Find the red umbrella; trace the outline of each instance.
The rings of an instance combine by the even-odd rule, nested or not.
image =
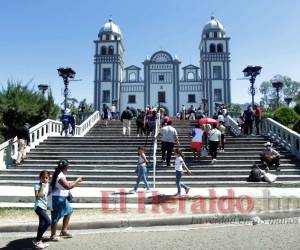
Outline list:
[[[209,124],[216,124],[219,122],[217,120],[210,118],[203,118],[198,120],[198,124],[202,125]]]

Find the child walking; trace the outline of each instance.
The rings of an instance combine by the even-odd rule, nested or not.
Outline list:
[[[49,181],[50,175],[48,171],[44,170],[44,171],[40,172],[39,179],[40,177],[40,183],[34,185],[35,196],[36,198],[34,206],[35,213],[38,215],[39,219],[39,224],[37,232],[37,237],[32,241],[36,248],[38,249],[42,249],[48,247],[48,243],[43,243],[42,241],[42,237],[45,232],[50,225],[51,221],[47,213],[47,204],[49,189]]]
[[[136,184],[133,191],[136,192],[139,186],[139,184],[141,180],[142,179],[147,190],[148,193],[150,191],[150,187],[148,183],[146,175],[147,171],[147,167],[146,166],[148,161],[145,155],[144,148],[144,147],[139,146],[138,149],[138,157],[137,176]]]
[[[192,173],[186,165],[183,159],[183,154],[179,149],[175,149],[175,158],[176,156],[175,163],[176,179],[177,193],[174,195],[177,196],[181,195],[181,188],[182,186],[185,190],[185,192],[187,195],[191,187],[186,186],[183,182],[182,184],[181,180],[183,172],[183,167],[184,167],[189,175]]]

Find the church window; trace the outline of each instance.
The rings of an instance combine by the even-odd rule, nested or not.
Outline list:
[[[159,81],[164,81],[165,77],[164,79],[164,75],[159,75]]]
[[[116,36],[114,36],[114,40],[118,40],[118,37]]]
[[[110,35],[108,34],[106,34],[106,40],[110,40]]]
[[[136,103],[136,96],[134,95],[128,95],[128,103]]]
[[[129,81],[131,82],[135,82],[136,80],[136,73],[133,73],[133,72],[129,74]]]
[[[214,32],[214,38],[217,38],[218,37],[218,33],[216,32]]]
[[[113,46],[109,46],[108,51],[108,55],[113,55],[114,54],[114,50]]]
[[[195,99],[195,94],[189,94],[188,97],[188,102],[191,103],[195,103],[196,102]]]
[[[213,79],[221,79],[222,73],[221,66],[213,66]]]
[[[206,38],[209,38],[209,32],[206,33]]]
[[[214,89],[214,101],[217,102],[221,102],[222,100],[222,89]]]
[[[223,51],[223,45],[222,44],[218,44],[217,47],[217,52],[222,53]]]
[[[165,97],[165,92],[164,91],[160,91],[159,93],[158,91],[158,103],[165,103],[166,102]]]
[[[109,68],[103,68],[103,81],[111,81],[111,69]]]
[[[187,79],[188,81],[192,81],[195,80],[195,76],[193,72],[189,72],[187,75]]]
[[[110,103],[110,91],[108,90],[103,90],[102,95],[102,102],[105,103]]]
[[[106,46],[102,46],[101,49],[101,55],[106,55]]]
[[[209,49],[209,50],[211,53],[215,53],[216,52],[216,48],[215,44],[210,44]]]

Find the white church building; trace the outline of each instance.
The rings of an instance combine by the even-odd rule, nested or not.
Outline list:
[[[205,102],[206,110],[211,114],[215,111],[216,105],[222,103],[227,104],[231,102],[229,37],[226,36],[223,25],[215,17],[211,17],[211,19],[203,28],[199,45],[200,65],[187,65],[181,68],[181,63],[178,58],[174,57],[166,51],[157,51],[149,58],[142,62],[143,66],[139,67],[135,65],[125,67],[124,54],[123,37],[119,26],[114,23],[111,18],[103,25],[98,35],[98,40],[94,41],[96,47],[94,59],[95,69],[94,94],[94,106],[96,110],[101,110],[104,104],[110,107],[115,103],[118,111],[121,112],[128,106],[143,110],[147,105],[156,106],[160,105],[164,107],[169,115],[174,116],[181,108],[183,104],[187,109],[192,105],[197,108]]]

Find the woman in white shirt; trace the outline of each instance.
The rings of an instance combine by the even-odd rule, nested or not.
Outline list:
[[[67,232],[68,227],[71,215],[73,211],[67,198],[70,197],[70,192],[69,190],[73,188],[79,184],[82,180],[81,176],[77,178],[76,181],[71,182],[67,181],[65,174],[66,174],[69,168],[69,162],[66,160],[60,160],[56,169],[53,175],[51,184],[52,190],[52,207],[53,209],[51,213],[52,222],[51,223],[51,232],[50,241],[58,241],[56,234],[57,225],[60,218],[63,218],[63,224],[62,229],[59,236],[66,238],[70,238],[73,236]]]
[[[204,130],[201,128],[199,124],[196,124],[194,129],[192,130],[191,147],[193,151],[194,159],[195,160],[196,160],[198,156],[198,160],[200,160],[201,150],[201,149],[203,145],[202,143],[203,139]]]
[[[181,180],[183,172],[183,167],[184,167],[189,175],[192,173],[186,165],[183,159],[183,154],[179,149],[175,149],[175,157],[176,155],[175,163],[176,179],[177,193],[174,195],[177,196],[181,195],[181,188],[182,186],[185,190],[185,192],[187,195],[191,187],[186,186],[183,182],[182,184]]]
[[[209,148],[210,154],[212,158],[212,164],[216,161],[217,155],[217,150],[220,144],[221,140],[221,133],[217,128],[217,124],[212,124],[212,130],[210,130],[208,135],[209,137]]]

